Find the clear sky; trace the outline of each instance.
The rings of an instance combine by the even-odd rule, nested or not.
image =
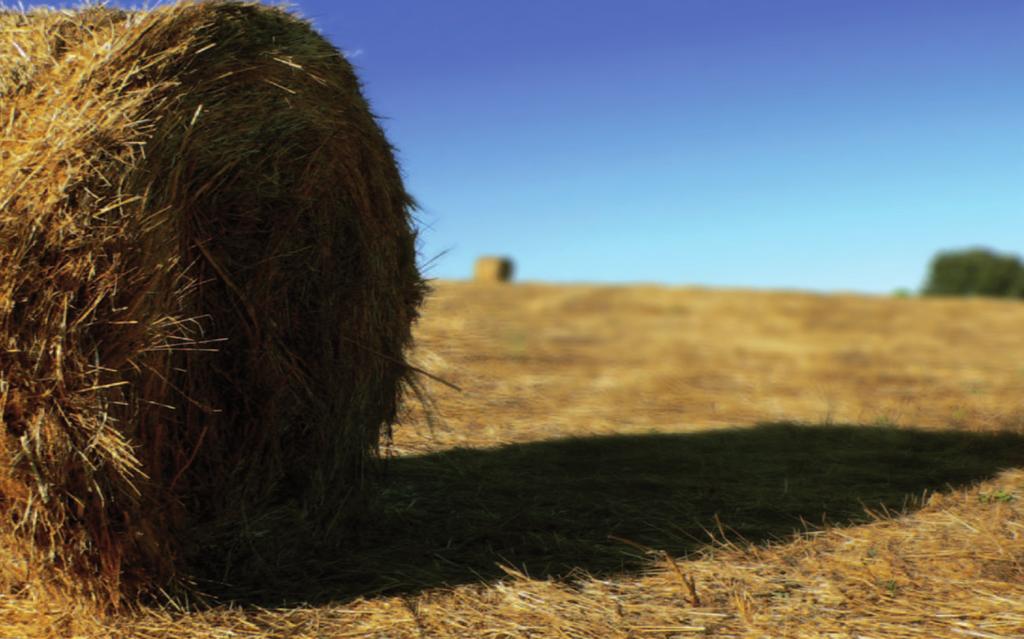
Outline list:
[[[512,255],[521,280],[644,282],[879,292],[919,285],[936,250],[980,245],[1017,254],[1024,245],[1024,0],[475,0],[300,0],[293,5],[356,63],[368,97],[398,150],[409,190],[420,201],[421,249],[429,277],[466,277],[477,254]]]

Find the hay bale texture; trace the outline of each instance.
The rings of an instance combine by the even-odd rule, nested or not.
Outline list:
[[[215,1],[128,12],[102,8],[0,13],[0,357],[0,535],[0,584],[9,591],[40,573],[113,602],[177,582],[193,531],[219,527],[236,531],[272,508],[297,508],[328,535],[356,511],[384,429],[393,423],[410,369],[404,358],[424,288],[416,266],[410,207],[391,148],[361,94],[357,77],[339,52],[302,21],[272,7]]]
[[[474,268],[474,280],[480,282],[506,282],[510,281],[513,275],[514,267],[511,258],[496,256],[482,256],[476,260]]]

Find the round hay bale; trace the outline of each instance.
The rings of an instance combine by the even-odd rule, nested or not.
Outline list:
[[[487,256],[482,256],[476,260],[474,268],[474,280],[480,282],[509,282],[512,278],[514,270],[513,261],[509,258],[505,257]]]
[[[303,21],[263,5],[213,2],[126,12],[97,7],[76,11],[0,12],[0,56],[0,390],[0,533],[20,540],[25,558],[0,561],[0,587],[9,589],[40,572],[112,602],[179,582],[185,557],[196,552],[181,540],[212,530],[258,534],[259,518],[277,508],[300,514],[326,535],[358,511],[383,432],[391,426],[411,370],[404,358],[425,288],[417,269],[408,197],[388,142],[361,94],[357,77],[340,53]]]

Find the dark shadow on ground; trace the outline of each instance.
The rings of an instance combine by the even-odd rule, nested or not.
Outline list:
[[[203,589],[244,604],[323,603],[386,592],[397,593],[503,577],[499,564],[510,565],[534,577],[570,578],[581,571],[598,576],[637,572],[651,559],[638,545],[684,557],[709,541],[708,531],[723,529],[756,544],[783,538],[810,525],[853,525],[868,520],[864,507],[894,511],[912,510],[924,491],[943,491],[986,479],[1006,468],[1024,466],[1024,436],[866,426],[769,424],[761,426],[685,434],[660,434],[562,439],[487,449],[464,449],[390,460],[384,485],[372,516],[343,548],[328,551],[303,542],[298,528],[261,543],[252,556],[237,556],[228,579],[233,587],[204,582]]]

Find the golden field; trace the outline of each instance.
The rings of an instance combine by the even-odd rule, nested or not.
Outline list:
[[[642,287],[516,285],[508,287],[449,282],[438,283],[418,329],[418,364],[463,388],[462,394],[433,386],[439,407],[451,426],[429,436],[419,427],[400,430],[396,443],[415,449],[459,445],[479,446],[563,436],[656,431],[674,432],[787,420],[969,429],[1012,428],[1024,423],[1024,304],[978,299],[898,299],[866,296]]]
[[[254,552],[247,560],[256,566],[246,583],[201,585],[226,603],[194,611],[159,606],[103,619],[70,602],[24,597],[0,601],[0,636],[25,637],[572,637],[668,638],[673,637],[1024,637],[1024,303],[975,299],[919,299],[643,286],[616,287],[436,282],[417,330],[414,364],[456,388],[421,375],[427,408],[414,402],[393,436],[374,518],[344,556],[325,556],[296,538],[282,539],[277,556]]]

